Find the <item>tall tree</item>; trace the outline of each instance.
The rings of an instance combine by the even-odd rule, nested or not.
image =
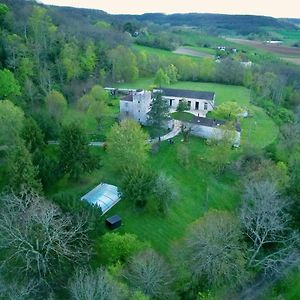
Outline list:
[[[288,201],[280,196],[275,183],[268,181],[259,182],[251,181],[247,183],[240,212],[240,218],[246,234],[251,242],[251,255],[249,261],[250,266],[263,269],[267,272],[275,271],[279,264],[283,264],[287,258],[289,258],[290,253],[294,251],[296,246],[299,241],[299,235],[293,233],[289,224],[291,218],[287,211],[289,205]]]
[[[33,153],[38,150],[42,150],[44,148],[45,144],[44,138],[45,139],[44,135],[40,128],[34,119],[30,118],[26,118],[24,122],[24,126],[22,131],[21,136],[24,141],[26,146],[30,153]]]
[[[188,270],[190,270],[192,277],[199,281],[203,280],[207,287],[220,286],[226,284],[231,285],[241,282],[245,273],[245,256],[244,247],[242,243],[242,232],[237,218],[227,212],[217,211],[212,211],[207,213],[192,226],[186,238],[185,258],[187,263]]]
[[[90,170],[94,167],[93,164],[91,155],[89,151],[88,144],[89,143],[87,137],[85,133],[81,127],[75,123],[71,123],[70,125],[66,126],[62,129],[61,135],[59,141],[60,141],[59,148],[59,162],[61,170],[65,174],[69,174],[71,179],[78,180],[81,174]]]
[[[8,181],[10,186],[17,192],[21,191],[24,187],[33,189],[39,193],[42,189],[41,184],[38,178],[38,172],[37,168],[33,165],[32,161],[32,157],[31,155],[25,146],[23,141],[19,140],[13,148],[9,154],[7,162]]]
[[[8,146],[8,145],[12,145],[15,143],[19,136],[23,127],[24,117],[24,113],[21,108],[15,105],[9,100],[0,100],[0,144]]]
[[[88,253],[86,231],[84,225],[84,221],[63,213],[57,206],[31,191],[24,190],[18,195],[14,193],[1,194],[0,199],[1,206],[0,219],[0,246],[3,251],[0,260],[2,271],[15,271],[13,281],[18,282],[25,278],[35,280],[37,284],[50,284],[64,267],[66,267],[66,263],[73,264],[80,262]]]
[[[94,271],[78,270],[75,275],[70,281],[69,288],[72,300],[110,300],[112,299],[117,300],[125,299],[125,296],[119,285],[115,283],[111,276],[104,268],[99,268]]]
[[[166,68],[166,75],[169,77],[170,83],[176,83],[178,81],[179,77],[178,70],[175,65],[171,64]]]
[[[115,124],[109,133],[107,139],[107,149],[111,166],[115,171],[120,171],[125,169],[129,167],[134,167],[143,165],[147,161],[148,157],[148,151],[150,150],[150,146],[148,142],[149,137],[141,128],[139,124],[132,120],[124,120],[119,124]]]
[[[50,115],[51,116],[58,121],[59,120],[61,120],[67,109],[68,104],[64,96],[59,92],[55,91],[52,91],[47,95],[46,100],[45,99],[47,109]]]
[[[154,299],[174,299],[174,294],[171,288],[172,282],[172,278],[170,270],[168,266],[162,257],[158,255],[154,250],[148,250],[137,254],[133,256],[130,261],[127,269],[124,275],[131,287],[140,291]]]
[[[69,81],[75,78],[77,78],[81,75],[82,71],[79,59],[78,58],[80,54],[80,50],[76,40],[69,43],[66,43],[61,51],[61,60],[65,70],[67,81]]]
[[[90,73],[95,70],[96,64],[96,60],[97,58],[96,53],[96,49],[95,45],[93,41],[89,41],[86,45],[84,51],[84,52],[81,56],[81,64],[82,68],[85,72]]]
[[[152,100],[152,105],[150,111],[148,112],[149,120],[150,124],[154,127],[158,135],[159,139],[159,141],[162,133],[162,131],[164,126],[166,126],[166,122],[170,119],[169,108],[168,103],[162,98],[162,94],[161,93],[157,93],[153,101]]]
[[[154,83],[155,84],[159,87],[161,87],[165,85],[169,85],[170,83],[170,79],[166,72],[161,68],[157,71],[157,72],[155,76]]]
[[[138,77],[138,69],[135,55],[134,54],[131,50],[123,46],[118,46],[118,47],[112,50],[111,51],[109,56],[111,64],[112,64],[112,77],[113,81],[117,82],[118,81],[126,81],[130,82],[136,80]]]
[[[0,70],[0,100],[7,99],[13,100],[16,96],[20,96],[20,86],[18,82],[15,78],[13,74],[13,73],[6,69],[2,69],[4,70]]]

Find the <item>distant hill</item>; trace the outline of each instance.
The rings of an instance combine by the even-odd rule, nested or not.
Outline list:
[[[167,15],[159,13],[147,13],[147,14],[131,16],[129,15],[123,15],[119,18],[133,18],[141,22],[151,22],[159,24],[167,24],[175,26],[180,26],[182,25],[207,29],[215,30],[221,33],[223,31],[233,31],[238,34],[247,35],[253,33],[255,34],[265,32],[266,28],[279,29],[296,29],[296,26],[282,19],[278,19],[270,17],[261,16],[243,15],[206,14],[197,13],[181,14],[175,14]]]
[[[286,29],[292,30],[297,28],[296,23],[300,24],[300,19],[278,19],[270,17],[261,16],[243,15],[206,14],[199,13],[179,14],[174,14],[168,15],[160,13],[149,13],[141,15],[111,15],[103,11],[99,10],[65,7],[47,6],[54,21],[60,24],[66,24],[70,31],[70,27],[79,34],[85,34],[86,30],[94,31],[88,26],[97,22],[97,21],[102,20],[121,28],[125,22],[140,23],[149,22],[157,24],[168,24],[172,26],[186,26],[195,27],[219,34],[230,32],[241,35],[258,34],[262,34],[267,32],[271,29],[275,30]],[[1,0],[2,3],[5,3],[12,7],[17,18],[23,19],[23,16],[29,13],[33,4],[43,5],[37,1],[29,0]]]
[[[300,25],[300,19],[294,18],[290,18],[288,19],[283,19],[284,21],[289,23],[294,24],[298,26]]]

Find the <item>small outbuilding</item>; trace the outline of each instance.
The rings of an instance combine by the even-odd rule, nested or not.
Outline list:
[[[120,194],[117,187],[116,186],[104,183],[101,183],[101,184],[97,186],[89,192],[82,197],[81,196],[81,200],[85,201],[101,209],[102,215],[104,214],[116,204],[120,201]]]
[[[113,215],[115,216],[112,216],[106,219],[106,225],[111,229],[115,229],[121,226],[122,222],[121,218],[117,215]]]

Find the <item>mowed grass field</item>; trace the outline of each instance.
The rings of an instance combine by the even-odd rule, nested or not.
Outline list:
[[[173,243],[181,239],[191,223],[200,217],[209,209],[217,209],[234,210],[240,198],[238,179],[237,176],[228,171],[221,176],[216,177],[205,161],[210,151],[210,147],[206,145],[205,141],[201,139],[192,137],[188,145],[190,153],[190,162],[187,167],[183,167],[178,163],[177,154],[178,147],[182,144],[180,136],[175,138],[175,143],[171,145],[167,142],[162,143],[158,153],[151,154],[149,162],[149,166],[164,173],[170,177],[175,185],[178,196],[177,200],[170,206],[170,210],[167,216],[163,217],[156,213],[135,211],[132,207],[131,203],[122,200],[103,217],[103,226],[105,218],[116,214],[120,215],[123,221],[123,225],[118,231],[123,233],[127,232],[135,234],[142,240],[147,241],[157,250],[161,253],[167,254]],[[85,175],[76,183],[71,183],[65,180],[61,180],[52,190],[51,196],[55,196],[57,190],[63,191],[79,201],[80,197],[101,182],[105,182],[117,185],[119,185],[121,178],[112,174],[107,161],[107,153],[100,149],[92,149],[97,154],[102,165],[100,169]],[[232,150],[234,155],[236,150]]]
[[[265,113],[263,109],[250,103],[250,91],[244,87],[211,83],[187,82],[178,82],[167,87],[178,89],[186,89],[193,90],[210,91],[216,93],[216,105],[231,101],[237,102],[242,108],[248,109],[252,117],[244,119],[241,119],[242,133],[242,145],[250,145],[259,148],[263,148],[273,142],[278,137],[278,127],[269,116]],[[153,78],[143,78],[131,84],[118,84],[117,87],[152,89],[153,85]]]

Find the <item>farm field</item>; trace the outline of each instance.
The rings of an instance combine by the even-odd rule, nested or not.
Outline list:
[[[249,46],[263,50],[277,54],[281,56],[288,56],[293,55],[291,56],[299,55],[300,57],[300,48],[284,46],[285,45],[274,45],[263,43],[264,42],[250,40],[233,38],[227,38],[227,40],[236,43],[244,45]]]

